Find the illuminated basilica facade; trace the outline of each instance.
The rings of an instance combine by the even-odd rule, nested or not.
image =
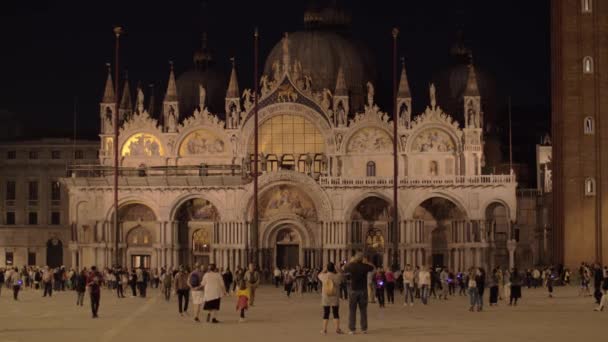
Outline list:
[[[224,99],[224,113],[210,113],[208,90],[203,84],[197,86],[198,100],[193,110],[185,113],[172,66],[159,120],[155,119],[144,106],[145,98],[140,88],[132,105],[127,89],[118,107],[110,72],[100,106],[101,129],[98,167],[75,166],[70,177],[61,180],[69,188],[71,232],[70,259],[74,267],[95,265],[103,267],[113,264],[117,235],[120,263],[129,267],[173,267],[184,264],[216,262],[220,267],[244,266],[250,259],[252,247],[256,247],[261,268],[296,266],[320,267],[328,261],[338,262],[349,258],[355,251],[364,251],[377,265],[390,265],[393,253],[398,253],[400,265],[444,265],[459,271],[474,265],[488,267],[513,264],[517,248],[514,223],[516,207],[515,175],[482,174],[484,115],[474,67],[470,65],[463,101],[464,122],[458,123],[437,104],[435,85],[429,87],[430,102],[423,113],[412,113],[412,102],[405,66],[401,69],[397,100],[398,137],[393,135],[393,115],[377,107],[373,83],[353,78],[349,64],[337,65],[329,88],[310,60],[301,60],[294,46],[299,36],[285,36],[273,51],[258,89],[239,91],[237,69],[233,66]],[[254,95],[259,98],[259,228],[252,234],[253,207]],[[114,231],[113,144],[118,143],[120,155],[118,234]],[[398,228],[393,230],[393,140],[398,145]],[[113,115],[119,110],[119,141],[114,141]]]

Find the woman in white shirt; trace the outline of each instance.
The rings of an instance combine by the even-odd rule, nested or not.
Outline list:
[[[204,289],[204,293],[203,297],[204,303],[203,310],[208,311],[207,322],[218,323],[220,322],[216,319],[216,314],[220,309],[220,300],[226,293],[225,285],[222,277],[218,271],[215,264],[209,264],[209,270],[203,277],[201,285]]]

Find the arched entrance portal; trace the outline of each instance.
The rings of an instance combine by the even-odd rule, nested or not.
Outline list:
[[[452,225],[455,220],[463,220],[465,217],[464,213],[452,202],[444,198],[438,197],[434,197],[424,201],[415,209],[413,219],[424,221],[424,232],[430,232],[431,250],[431,258],[426,260],[436,267],[449,266],[448,233]]]
[[[298,233],[292,228],[286,226],[280,229],[277,234],[276,241],[276,266],[282,269],[291,269],[300,264],[299,259],[301,240]]]
[[[46,265],[50,267],[50,268],[54,268],[59,267],[63,265],[63,250],[62,241],[56,238],[53,238],[47,241],[46,250],[46,261],[47,259]]]
[[[376,196],[370,196],[361,201],[355,208],[351,215],[351,220],[353,221],[351,234],[354,247],[358,245],[363,248],[364,252],[369,260],[377,266],[388,265],[388,259],[387,247],[388,234],[392,220],[392,206],[385,200]]]
[[[188,264],[192,265],[196,263],[206,265],[210,263],[213,244],[214,225],[220,218],[217,208],[208,200],[201,198],[194,198],[182,203],[176,212],[176,219],[178,222],[178,242],[180,246],[179,259],[179,264]]]
[[[157,239],[155,235],[157,231],[157,221],[156,216],[152,209],[146,205],[141,203],[128,203],[119,208],[118,217],[123,236],[123,241],[126,242],[126,250],[121,251],[123,261],[122,265],[133,268],[137,268],[141,267],[146,268],[159,267],[158,256],[152,246]]]

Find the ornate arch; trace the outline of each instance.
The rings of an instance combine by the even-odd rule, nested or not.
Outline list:
[[[277,238],[278,233],[287,226],[294,229],[299,236],[300,237],[301,247],[310,247],[314,246],[314,234],[306,224],[296,215],[283,215],[279,216],[273,217],[270,223],[265,228],[260,237],[261,239],[261,244],[262,248],[274,248]]]
[[[129,196],[119,199],[118,208],[119,212],[122,207],[127,205],[134,204],[139,204],[143,205],[147,207],[154,213],[156,220],[160,220],[160,212],[158,207],[153,199],[140,195],[132,195],[134,196]],[[114,206],[112,202],[108,208],[105,216],[107,221],[113,221]]]
[[[503,200],[498,198],[494,198],[484,202],[481,208],[483,208],[483,217],[486,218],[486,216],[488,208],[494,204],[498,204],[503,206],[504,207],[506,211],[506,215],[509,219],[509,220],[513,221],[516,219],[511,217],[511,215],[512,211],[510,206],[507,202]]]
[[[431,108],[427,107],[423,113],[415,117],[406,133],[406,137],[405,150],[409,152],[412,150],[412,145],[415,138],[422,132],[428,129],[440,129],[450,136],[456,145],[456,151],[460,151],[462,146],[462,137],[463,133],[459,126],[459,123],[450,116],[442,111],[442,109],[438,107]]]
[[[409,219],[413,218],[413,215],[416,208],[425,201],[432,198],[437,197],[445,199],[453,203],[463,214],[467,218],[471,218],[471,215],[464,205],[465,201],[461,198],[455,194],[450,192],[444,191],[432,191],[424,194],[411,201],[408,205],[405,211],[406,216],[405,217]]]
[[[405,149],[409,153],[425,153],[423,152],[414,150],[414,148],[417,143],[418,138],[422,136],[426,132],[437,132],[445,134],[449,138],[453,144],[453,148],[449,150],[443,151],[438,152],[441,153],[449,153],[453,154],[458,152],[461,148],[461,142],[456,133],[450,127],[446,127],[446,125],[434,123],[432,124],[423,125],[411,133],[411,138],[407,140]],[[439,151],[432,151],[436,153]]]
[[[190,135],[200,130],[208,132],[219,137],[224,142],[224,152],[216,156],[232,156],[231,152],[234,147],[230,137],[227,133],[224,127],[224,122],[220,120],[217,116],[208,112],[206,108],[202,112],[197,109],[192,116],[186,118],[182,124],[178,128],[179,133],[171,147],[174,155],[181,157],[180,152],[181,145],[190,137]]]
[[[381,192],[375,191],[369,191],[359,194],[353,199],[349,202],[347,209],[345,210],[344,221],[350,221],[352,216],[353,212],[362,201],[370,197],[376,197],[380,198],[384,200],[391,206],[393,206],[393,200],[391,196]],[[405,218],[403,209],[400,205],[398,209],[399,211],[400,219]]]
[[[227,216],[220,209],[225,207],[224,205],[218,206],[218,203],[223,205],[223,202],[218,198],[210,193],[189,193],[180,196],[174,200],[170,205],[170,211],[168,216],[170,220],[176,220],[176,216],[179,210],[183,204],[190,200],[197,199],[201,199],[209,201],[215,208],[221,218]]]
[[[259,196],[261,196],[267,191],[278,185],[290,185],[298,188],[304,191],[312,200],[315,206],[318,221],[326,221],[331,220],[332,207],[330,199],[317,182],[308,176],[298,172],[290,171],[278,171],[263,174],[259,179]],[[241,203],[239,203],[239,208],[247,208],[242,217],[244,220],[248,220],[253,204],[253,185],[250,185],[245,193],[242,197]]]
[[[125,239],[128,247],[151,247],[154,242],[154,235],[148,229],[141,225],[137,225],[128,231],[125,236]]]

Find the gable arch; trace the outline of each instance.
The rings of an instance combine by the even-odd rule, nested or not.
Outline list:
[[[210,193],[189,193],[181,196],[172,201],[170,205],[169,219],[174,221],[177,220],[177,216],[179,211],[183,204],[190,200],[199,199],[207,200],[209,202],[214,206],[219,215],[221,219],[225,217],[225,213],[221,209],[225,207],[224,203],[217,197]]]
[[[457,195],[451,192],[443,191],[433,191],[421,195],[410,201],[405,210],[405,218],[412,219],[415,211],[418,206],[427,200],[433,198],[437,197],[445,199],[453,203],[462,213],[466,218],[471,219],[471,213],[467,209],[464,203],[466,203],[464,199]]]
[[[349,154],[365,153],[367,154],[376,152],[379,153],[388,153],[392,154],[393,138],[392,132],[391,132],[385,127],[376,123],[369,123],[368,123],[354,127],[349,131],[344,139],[344,143],[342,148],[344,153]],[[354,138],[367,133],[369,138],[376,141],[368,141],[369,145],[366,147],[370,148],[362,151],[351,150],[353,142],[354,144],[355,142]]]
[[[444,134],[442,138],[447,136],[450,140],[453,145],[453,149],[444,151],[441,152],[452,153],[456,153],[460,151],[462,143],[458,136],[453,127],[448,126],[438,123],[434,123],[432,124],[427,124],[416,127],[410,134],[410,138],[406,140],[405,151],[408,153],[421,153],[420,149],[416,148],[420,143],[420,139],[423,138],[423,134],[427,133],[430,134],[435,132],[439,133],[438,135]]]
[[[154,215],[156,220],[160,220],[161,215],[158,207],[155,201],[142,195],[137,195],[135,196],[129,196],[119,199],[118,206],[119,211],[124,207],[128,205],[135,204],[139,204],[143,205],[147,207],[151,210]],[[114,207],[113,202],[106,211],[106,215],[105,216],[107,221],[114,221]]]

